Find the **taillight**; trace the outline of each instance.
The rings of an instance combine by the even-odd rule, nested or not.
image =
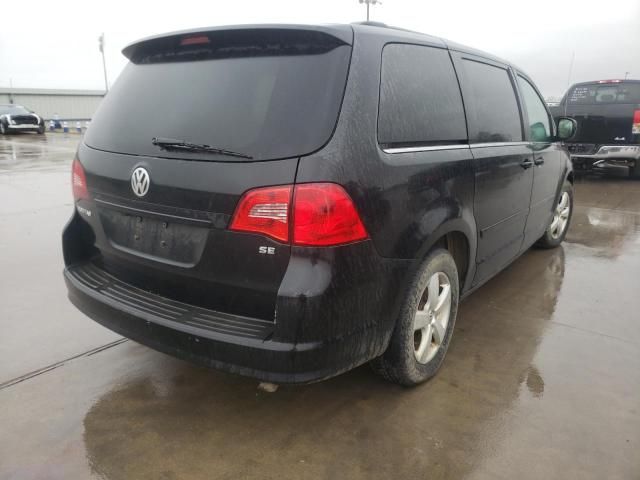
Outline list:
[[[259,233],[283,242],[289,242],[289,206],[291,198],[292,186],[279,186],[254,189],[249,191],[243,195],[236,209],[230,228],[232,230]]]
[[[275,239],[285,243],[289,243],[289,231],[292,232],[291,244],[303,246],[332,246],[354,242],[366,239],[368,234],[351,199],[345,190],[337,184],[329,183],[311,183],[292,186],[265,187],[251,190],[244,194],[237,207],[230,226],[230,230],[258,233]]]
[[[303,184],[295,186],[293,214],[294,221],[293,232],[293,243],[297,245],[318,246],[329,246],[354,242],[367,238],[367,233],[352,200],[341,186],[330,183],[318,183],[314,184]]]
[[[635,110],[634,112],[632,128],[632,133],[633,135],[640,134],[640,110]]]
[[[75,200],[86,199],[90,198],[87,189],[86,178],[84,170],[81,164],[77,158],[73,160],[72,169],[72,188],[73,196]]]

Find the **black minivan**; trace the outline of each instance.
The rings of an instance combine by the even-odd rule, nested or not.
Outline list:
[[[385,378],[409,386],[431,378],[441,365],[452,335],[459,301],[536,243],[548,248],[560,245],[568,229],[573,206],[571,164],[552,119],[533,82],[522,71],[490,55],[425,35],[373,24],[327,26],[268,25],[229,27],[173,33],[138,41],[122,51],[130,62],[102,103],[77,152],[71,171],[75,211],[63,234],[64,274],[72,303],[97,322],[121,334],[160,351],[212,367],[277,383],[303,383],[328,378],[369,361]],[[565,139],[575,132],[575,121],[561,118],[559,131]]]

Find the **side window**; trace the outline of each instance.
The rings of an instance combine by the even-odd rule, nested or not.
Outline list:
[[[522,131],[520,114],[515,93],[508,71],[504,68],[490,65],[467,59],[462,59],[462,65],[464,76],[464,85],[465,101],[469,123],[469,139],[471,143],[503,142],[522,141]]]
[[[417,146],[458,143],[466,143],[467,133],[461,95],[452,63],[447,50],[423,46],[402,44],[389,44],[383,48],[378,127],[378,140],[380,144],[388,146]]]
[[[518,83],[524,102],[527,112],[529,123],[530,140],[537,142],[546,142],[550,141],[551,135],[551,125],[548,113],[541,99],[531,84],[524,78],[517,76]]]

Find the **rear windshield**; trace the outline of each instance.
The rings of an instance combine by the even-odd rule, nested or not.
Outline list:
[[[139,49],[130,56],[132,60],[102,103],[85,138],[85,143],[91,147],[114,152],[175,158],[232,161],[251,161],[247,159],[210,153],[164,150],[152,144],[153,137],[171,138],[238,152],[252,157],[253,161],[293,157],[310,153],[322,147],[331,136],[338,117],[347,77],[351,47],[327,34],[305,34],[301,36],[281,35],[264,39],[258,35],[229,44],[228,37],[219,43],[205,36],[184,39],[169,47],[163,44],[156,48]]]
[[[618,84],[601,84],[579,85],[571,89],[568,95],[568,104],[595,104],[636,103],[640,102],[640,84],[630,83],[622,83]]]

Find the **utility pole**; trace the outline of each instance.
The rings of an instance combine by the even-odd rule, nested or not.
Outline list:
[[[378,0],[359,0],[360,5],[361,4],[366,4],[366,20],[369,21],[370,19],[370,5],[380,4],[383,3]]]
[[[573,51],[569,67],[567,82],[567,89],[570,85],[572,73],[575,57],[575,51]]]
[[[625,74],[624,79],[626,80],[628,76],[631,72],[627,72],[629,71],[625,72]]]
[[[575,49],[572,53],[571,59],[569,67],[567,82],[567,93],[571,84],[571,80],[573,67],[575,58]],[[564,107],[564,114],[566,117],[567,113],[568,101],[566,101]]]
[[[106,63],[104,51],[104,33],[102,33],[98,39],[99,43],[99,49],[102,55],[103,69],[104,74],[105,92],[106,94],[109,91],[107,74]]]

